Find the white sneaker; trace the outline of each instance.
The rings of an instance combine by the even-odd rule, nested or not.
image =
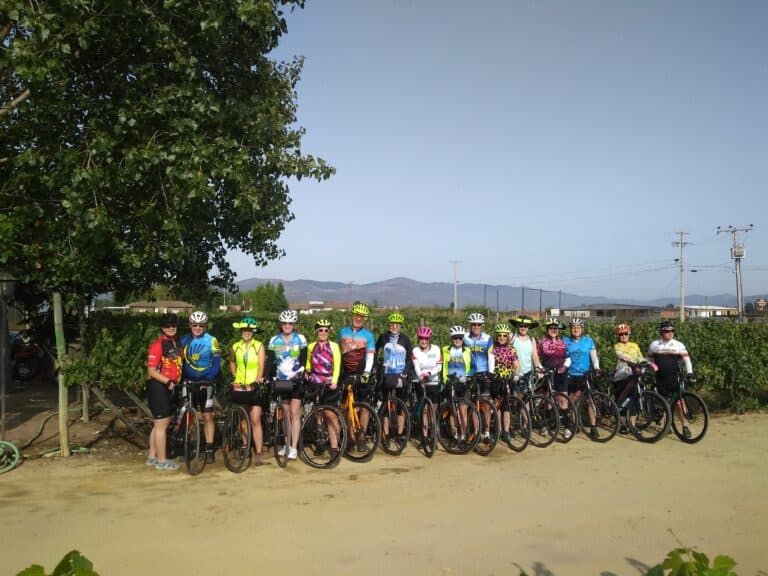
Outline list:
[[[491,439],[490,433],[486,431],[487,432],[482,433],[481,438],[482,440],[487,441]]]
[[[291,460],[296,460],[298,456],[298,453],[296,448],[290,448],[288,454],[288,459]]]
[[[570,439],[572,435],[572,433],[570,429],[566,428],[563,434],[565,439]]]
[[[286,453],[286,448],[287,447],[283,446],[279,448],[278,452],[278,456],[284,456]]]

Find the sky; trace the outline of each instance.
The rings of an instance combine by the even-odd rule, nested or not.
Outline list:
[[[288,33],[273,56],[278,59],[306,58],[297,91],[298,124],[306,130],[301,151],[326,159],[338,172],[329,181],[290,182],[294,218],[278,241],[286,256],[261,268],[244,255],[231,252],[230,263],[239,278],[309,279],[363,284],[401,276],[427,282],[457,281],[561,290],[581,295],[646,299],[677,295],[680,288],[680,232],[684,232],[685,293],[707,295],[736,292],[731,233],[717,233],[717,227],[754,228],[736,236],[746,253],[742,266],[744,295],[768,293],[768,33],[768,2],[761,0],[718,1],[458,0],[308,0],[306,7],[288,16]]]

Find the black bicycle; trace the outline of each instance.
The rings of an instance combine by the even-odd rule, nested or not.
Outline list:
[[[253,432],[249,414],[244,406],[236,404],[230,400],[225,413],[222,428],[222,450],[225,467],[236,474],[245,470],[250,466],[252,457],[252,437]]]
[[[629,430],[638,441],[649,443],[655,443],[670,431],[671,413],[669,406],[662,396],[651,389],[654,385],[655,377],[650,363],[645,360],[639,363],[627,362],[634,376],[619,394],[616,400],[621,416]]]
[[[495,401],[495,406],[501,421],[501,439],[512,451],[521,452],[530,444],[531,428],[531,418],[523,401],[514,394],[515,382],[512,378],[505,378],[497,377],[495,386],[499,393]]]
[[[560,430],[560,418],[558,406],[552,396],[536,393],[538,379],[535,373],[532,371],[522,376],[520,381],[523,401],[529,417],[530,433],[530,443],[537,447],[542,448],[546,447],[553,443]]]
[[[402,453],[407,444],[410,433],[411,424],[409,411],[405,402],[397,397],[397,390],[396,381],[401,386],[406,386],[406,381],[402,378],[389,378],[385,376],[382,380],[382,392],[383,398],[378,413],[382,428],[381,437],[381,447],[385,453],[396,456]]]
[[[312,467],[324,469],[335,467],[339,462],[346,448],[348,435],[346,422],[338,408],[321,401],[327,384],[315,385],[310,384],[311,388],[305,395],[302,405],[303,415],[300,433],[298,450],[302,460]]]
[[[620,425],[620,418],[618,406],[610,395],[597,389],[593,385],[595,378],[594,372],[590,371],[586,375],[576,394],[575,408],[578,420],[578,429],[584,433],[590,440],[603,443],[609,441],[618,433]]]
[[[433,401],[427,396],[426,389],[427,384],[419,380],[413,380],[408,404],[411,424],[411,437],[417,438],[420,448],[429,459],[434,455],[437,440],[436,421],[435,411]]]
[[[454,454],[466,454],[474,448],[479,439],[477,423],[481,420],[475,404],[462,395],[467,393],[467,383],[454,375],[450,375],[446,381],[445,399],[441,402],[437,412],[437,439],[441,446],[448,452]]]
[[[196,475],[202,472],[206,465],[203,429],[203,423],[200,414],[194,405],[193,398],[195,393],[202,387],[214,385],[209,381],[198,381],[182,380],[174,394],[177,399],[177,408],[169,423],[168,433],[169,455],[182,456],[184,461],[187,472],[191,475]]]
[[[537,394],[551,398],[555,403],[558,408],[559,416],[559,428],[556,438],[559,442],[566,443],[570,442],[578,431],[578,417],[574,404],[571,400],[568,395],[562,392],[555,391],[554,386],[554,381],[556,370],[550,369],[543,369],[539,371],[539,378],[537,384]]]
[[[479,417],[479,421],[475,423],[475,427],[478,431],[479,435],[478,441],[473,448],[474,452],[482,456],[488,456],[494,449],[499,439],[501,428],[499,421],[499,414],[490,396],[484,396],[480,393],[484,387],[490,391],[491,383],[491,377],[487,374],[480,374],[471,379],[472,398],[472,402],[477,410]]]
[[[699,442],[707,432],[709,420],[709,410],[703,398],[694,392],[686,389],[686,383],[695,383],[679,373],[677,380],[677,387],[671,391],[666,391],[657,386],[656,391],[664,397],[672,413],[671,427],[676,436],[683,442],[691,444]]]

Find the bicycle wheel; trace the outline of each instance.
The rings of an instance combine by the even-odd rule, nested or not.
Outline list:
[[[355,462],[366,462],[372,458],[379,444],[381,436],[381,424],[378,416],[370,404],[363,402],[354,402],[355,415],[351,419],[346,410],[344,414],[348,432],[348,441],[344,456]],[[363,428],[362,423],[367,417],[367,425]]]
[[[618,431],[620,423],[618,407],[609,395],[598,391],[593,391],[591,395],[592,405],[590,406],[590,397],[581,395],[576,404],[576,409],[578,417],[579,429],[587,435],[590,440],[603,443],[612,439]]]
[[[346,423],[338,409],[329,405],[317,405],[303,419],[300,433],[298,451],[303,461],[315,468],[325,469],[334,467],[338,464],[347,444],[347,430]],[[335,434],[336,446],[332,447],[332,439]]]
[[[21,455],[18,449],[14,444],[4,441],[0,441],[0,474],[10,471],[18,465],[21,461]]]
[[[579,430],[578,419],[575,407],[568,395],[560,392],[555,392],[554,397],[559,409],[559,413],[560,425],[556,440],[562,443],[567,443],[571,441]],[[559,408],[562,403],[566,404],[566,408]]]
[[[655,392],[646,390],[641,393],[638,398],[634,398],[627,408],[627,424],[630,430],[637,440],[648,443],[654,443],[664,436],[669,431],[671,418],[670,408],[662,396]]]
[[[385,453],[396,456],[402,453],[406,446],[409,437],[411,424],[409,412],[405,403],[400,398],[394,398],[389,400],[384,401],[379,411],[379,418],[382,425],[381,436],[381,443],[382,449]],[[403,421],[403,427],[402,431],[398,431],[401,418]]]
[[[478,440],[474,448],[474,452],[482,456],[488,456],[494,449],[498,441],[500,433],[499,414],[492,402],[485,399],[481,399],[477,402],[480,405],[478,431],[479,435]]]
[[[425,397],[421,405],[421,416],[422,420],[421,427],[421,442],[424,453],[429,459],[433,456],[435,451],[437,439],[437,429],[435,419],[435,411],[433,402],[428,398]]]
[[[289,420],[289,415],[288,410],[281,402],[276,408],[273,418],[274,427],[273,442],[273,450],[276,460],[280,467],[285,467],[287,466],[290,449]]]
[[[230,407],[227,412],[222,442],[222,450],[225,467],[229,470],[236,473],[242,472],[250,466],[251,458],[252,429],[248,413],[243,406],[236,405]]]
[[[534,395],[531,399],[531,409],[529,410],[530,420],[530,443],[537,447],[542,448],[546,447],[553,443],[560,429],[560,424],[559,411],[555,402],[551,397]]]
[[[206,464],[204,447],[201,443],[201,430],[202,424],[200,415],[191,405],[184,414],[184,456],[187,472],[191,475],[197,475],[204,469]]]
[[[465,454],[472,450],[477,443],[478,437],[476,424],[479,420],[479,414],[473,403],[463,399],[458,399],[453,402],[445,401],[439,407],[437,415],[437,440],[446,451],[452,454]],[[466,407],[466,418],[461,417],[460,407]]]
[[[708,428],[709,414],[708,409],[703,399],[697,393],[686,391],[682,393],[681,399],[676,402],[671,406],[672,418],[672,429],[677,437],[683,442],[693,444],[701,440],[704,436]],[[688,421],[686,426],[681,421],[681,414]]]
[[[504,441],[512,451],[520,452],[524,450],[530,442],[531,433],[531,420],[527,410],[523,401],[515,396],[508,398],[508,405],[502,411],[501,417],[503,422],[505,415],[509,418],[509,426],[502,425],[502,436]]]

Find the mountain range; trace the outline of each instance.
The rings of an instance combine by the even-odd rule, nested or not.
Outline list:
[[[435,306],[451,306],[453,301],[453,284],[448,282],[421,282],[407,278],[399,277],[372,283],[362,284],[302,279],[290,281],[275,279],[249,278],[237,283],[241,292],[248,291],[268,282],[274,285],[282,283],[287,300],[292,304],[304,304],[317,301],[328,302],[350,302],[358,300],[380,307]],[[458,307],[477,305],[499,310],[542,309],[552,307],[577,307],[594,304],[620,304],[662,307],[679,304],[679,297],[660,298],[649,300],[625,299],[614,299],[503,285],[460,283],[458,287]],[[706,296],[692,294],[685,297],[686,305],[736,306],[736,296],[729,294]],[[745,297],[745,302],[751,301],[760,296]]]

